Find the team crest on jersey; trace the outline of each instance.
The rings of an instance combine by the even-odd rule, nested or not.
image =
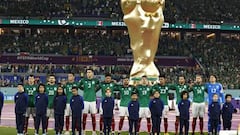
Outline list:
[[[74,99],[72,99],[72,102],[74,102]]]
[[[35,91],[36,89],[34,86],[33,90]]]
[[[155,99],[153,102],[154,103],[156,103]]]
[[[204,90],[204,86],[202,86],[201,89]]]
[[[15,97],[18,98],[18,96]]]
[[[108,100],[105,100],[105,104],[107,101]]]
[[[131,106],[134,106],[132,103]]]
[[[40,98],[40,96],[36,97],[39,98]]]
[[[92,84],[95,84],[95,81],[93,81]]]
[[[56,91],[57,89],[55,86],[54,90]]]
[[[184,105],[183,101],[182,104],[183,105]]]
[[[214,107],[214,104],[212,104],[212,107]]]

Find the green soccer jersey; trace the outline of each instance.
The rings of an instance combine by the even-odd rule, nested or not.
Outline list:
[[[78,87],[78,83],[76,82],[67,82],[64,87],[65,93],[67,97],[67,102],[69,105],[70,101],[70,100],[72,96],[72,87]]]
[[[144,85],[146,86],[142,85],[138,85],[137,88],[138,95],[139,97],[140,107],[148,107],[149,106],[150,98],[150,97],[152,93],[152,88],[150,86]]]
[[[153,87],[154,90],[158,90],[160,94],[160,99],[163,101],[164,105],[168,105],[168,100],[169,86],[168,85],[164,85],[162,86],[159,84],[155,84]]]
[[[47,84],[45,85],[46,93],[48,96],[48,108],[52,109],[53,107],[54,96],[56,95],[57,89],[57,85],[55,84],[53,85]]]
[[[120,85],[119,87],[118,85],[118,90],[120,93],[120,98],[121,98],[120,102],[120,106],[124,107],[128,107],[128,103],[130,102],[131,98],[131,93],[136,90],[135,89],[133,86],[126,86]]]
[[[183,91],[187,91],[188,93],[189,89],[189,86],[185,84],[181,85],[183,84],[173,84],[175,85],[172,85],[171,84],[170,89],[177,90],[175,91],[176,93],[176,104],[178,104],[181,100],[181,94]]]
[[[202,84],[198,85],[200,84],[197,84],[193,85],[193,87],[189,90],[192,91],[193,91],[193,102],[197,103],[201,103],[205,101],[205,97],[204,92],[208,90],[206,89],[205,85],[200,85]]]
[[[28,95],[28,107],[35,107],[35,104],[34,106],[35,103],[34,104],[35,101],[35,97],[37,93],[37,85],[25,85],[24,88],[25,91]]]
[[[99,88],[99,81],[96,79],[89,79],[85,78],[81,80],[80,81],[79,86],[80,84],[80,89],[83,90],[84,94],[83,95],[84,101],[86,101],[91,102],[96,101],[96,92]]]
[[[102,98],[105,98],[106,97],[105,92],[106,89],[110,89],[113,97],[114,94],[112,93],[116,90],[116,86],[117,87],[115,83],[111,82],[109,83],[103,82],[101,83],[100,83],[99,87],[101,91],[102,95]]]

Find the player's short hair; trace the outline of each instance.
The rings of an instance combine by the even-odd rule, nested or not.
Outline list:
[[[217,80],[217,76],[214,74],[210,74],[209,78],[210,77],[212,76],[215,77]]]
[[[232,95],[230,94],[226,94],[225,97],[226,100],[229,96],[230,97],[232,98]]]
[[[23,83],[18,83],[18,85],[23,86],[24,86]]]
[[[161,74],[160,76],[159,74],[159,78],[166,78],[166,75],[165,74]]]
[[[74,89],[78,90],[78,89],[75,85],[73,88],[72,86],[72,91]]]
[[[55,77],[55,75],[53,74],[49,74],[48,77]]]
[[[105,77],[112,77],[111,73],[105,73]]]
[[[39,92],[40,85],[41,86],[43,86],[44,87],[44,91],[45,93],[45,84],[41,83],[38,85],[37,92]]]
[[[31,74],[27,77],[29,78],[30,77],[35,77],[33,76],[35,75]]]
[[[143,75],[142,78],[147,78],[147,76],[145,75]]]
[[[183,75],[179,75],[178,78],[183,77],[185,80],[185,76]]]
[[[72,72],[67,73],[70,74],[72,74],[74,76],[76,75]]]
[[[93,72],[93,69],[89,68],[85,70],[87,71],[86,72],[89,70]]]
[[[181,93],[181,97],[183,100],[183,95],[187,94],[187,98],[189,98],[189,93],[186,91],[182,91]]]

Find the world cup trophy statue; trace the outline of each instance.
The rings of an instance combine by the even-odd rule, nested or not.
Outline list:
[[[158,79],[159,73],[157,68],[154,63],[154,60],[158,47],[160,33],[164,20],[163,12],[165,5],[165,0],[121,0],[121,7],[124,15],[123,19],[127,26],[130,38],[130,46],[132,50],[133,54],[133,58],[134,62],[130,74],[131,79],[135,78],[139,78],[143,76],[147,76],[149,78],[154,78]]]

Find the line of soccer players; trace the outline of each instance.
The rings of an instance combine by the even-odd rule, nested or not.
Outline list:
[[[215,96],[219,97],[217,100],[220,106],[224,101],[224,97],[222,85],[216,82],[216,77],[213,75],[210,76],[210,83],[202,84],[202,75],[196,75],[195,83],[190,84],[186,84],[184,76],[179,76],[179,80],[178,84],[167,84],[166,79],[164,75],[159,76],[159,83],[152,85],[146,76],[142,76],[140,83],[135,86],[129,85],[129,78],[125,77],[121,86],[112,81],[111,74],[106,74],[104,82],[99,82],[94,76],[93,69],[87,69],[86,73],[86,77],[77,82],[76,81],[73,73],[68,73],[68,80],[66,84],[59,86],[56,84],[55,75],[48,75],[48,83],[45,85],[41,84],[37,86],[34,83],[34,76],[30,75],[28,78],[28,83],[23,88],[19,88],[19,92],[15,95],[17,124],[24,122],[24,132],[21,131],[23,127],[17,125],[18,134],[27,134],[28,121],[31,114],[34,120],[35,133],[38,134],[40,120],[42,121],[43,133],[47,133],[49,117],[54,117],[56,134],[62,134],[65,115],[65,122],[66,130],[65,134],[69,134],[70,116],[72,116],[72,131],[78,130],[80,134],[85,134],[87,116],[90,112],[92,120],[92,133],[96,135],[96,92],[101,91],[102,95],[102,103],[100,110],[100,119],[99,123],[100,127],[100,133],[103,134],[103,124],[105,133],[107,132],[107,129],[111,129],[113,134],[115,130],[115,121],[113,115],[115,114],[107,114],[110,112],[103,109],[111,109],[112,101],[112,93],[115,91],[119,91],[121,99],[120,103],[119,114],[120,118],[118,131],[122,130],[125,117],[129,117],[130,133],[132,133],[133,125],[137,134],[140,130],[142,118],[146,118],[147,122],[147,127],[148,133],[154,132],[159,133],[160,129],[161,118],[163,117],[164,127],[164,134],[168,134],[168,114],[169,110],[168,101],[168,95],[170,90],[175,91],[176,95],[176,111],[175,132],[177,135],[179,130],[178,128],[180,122],[180,134],[183,134],[182,129],[185,125],[185,134],[188,134],[188,126],[190,101],[188,103],[188,93],[193,91],[192,116],[193,114],[192,130],[194,135],[197,118],[199,118],[200,132],[203,135],[203,120],[205,109],[205,92],[208,93],[209,107],[209,132],[210,134],[217,123],[212,124],[211,113],[212,104],[216,102],[213,98]],[[227,113],[223,113],[223,116],[229,119],[228,121],[223,119],[224,128],[231,128],[229,121],[230,120],[233,108],[228,99],[224,109]],[[25,104],[17,104],[17,98],[18,94],[24,92],[25,98],[20,100],[21,102],[26,101],[26,113],[21,108],[18,114],[18,107],[17,105],[22,106]],[[137,106],[137,102],[139,102],[139,116],[136,115],[137,108],[131,108],[131,106]],[[78,89],[83,90],[83,98],[78,93]],[[22,87],[21,83],[18,87]],[[220,114],[218,119],[220,122]],[[109,127],[110,122],[112,127]],[[111,115],[111,122],[109,118]],[[83,132],[80,131],[82,127]]]

